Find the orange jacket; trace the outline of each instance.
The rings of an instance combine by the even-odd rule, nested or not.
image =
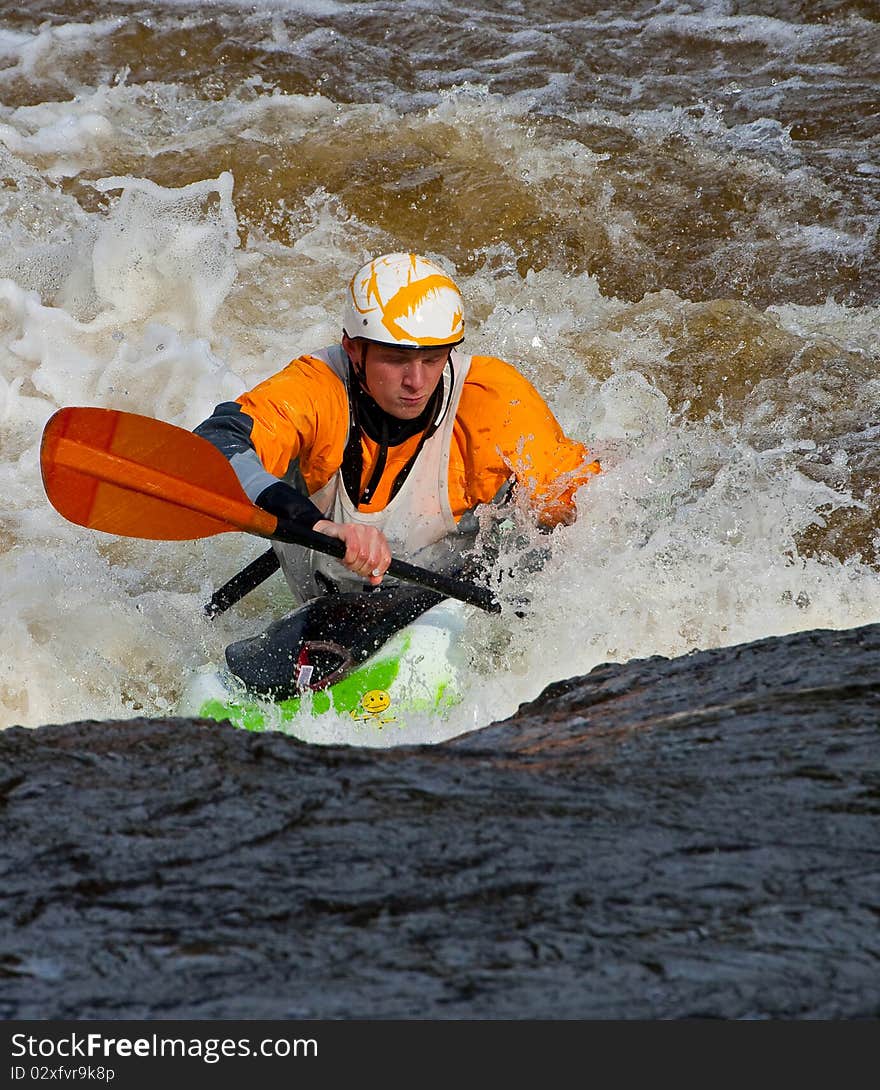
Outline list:
[[[583,445],[568,438],[532,384],[511,365],[493,357],[473,356],[463,389],[453,431],[448,480],[450,505],[456,520],[480,503],[490,502],[513,474],[542,523],[551,525],[572,519],[575,493],[600,468]],[[259,459],[269,473],[281,478],[296,457],[310,495],[324,486],[341,465],[349,424],[349,406],[345,385],[323,360],[304,355],[236,400],[254,423],[250,436]],[[418,434],[389,450],[381,482],[369,503],[359,508],[368,512],[384,509],[393,480],[418,445]],[[362,485],[369,481],[379,445],[362,434],[363,467]]]

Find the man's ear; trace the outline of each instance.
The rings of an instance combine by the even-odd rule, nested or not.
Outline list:
[[[365,366],[368,341],[362,338],[351,338],[343,331],[342,345],[363,388],[367,390]]]
[[[356,370],[360,368],[363,362],[363,356],[365,343],[362,338],[351,338],[343,330],[342,339],[342,346],[351,361],[355,366]]]

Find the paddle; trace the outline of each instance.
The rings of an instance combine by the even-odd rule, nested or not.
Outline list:
[[[205,439],[186,430],[152,418],[117,410],[68,406],[57,411],[44,427],[41,451],[41,467],[45,491],[54,508],[72,523],[118,535],[160,540],[188,540],[237,530],[280,541],[298,544],[341,559],[345,552],[344,542],[276,517],[250,503],[226,457]],[[501,607],[488,589],[393,558],[387,574],[429,588],[491,612],[499,612]]]

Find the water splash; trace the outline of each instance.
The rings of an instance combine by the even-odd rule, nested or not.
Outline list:
[[[467,699],[440,728],[445,737],[507,715],[547,683],[611,660],[687,651],[816,627],[848,627],[877,619],[879,529],[875,509],[878,361],[876,149],[856,72],[828,66],[829,51],[859,58],[876,30],[857,15],[845,23],[621,10],[599,43],[589,17],[537,28],[511,9],[501,21],[460,7],[433,12],[416,50],[379,34],[383,5],[363,14],[364,53],[346,54],[345,5],[224,7],[211,25],[186,5],[152,5],[93,22],[49,15],[37,5],[28,24],[0,27],[0,238],[0,548],[3,643],[0,655],[0,726],[167,712],[189,669],[221,658],[224,644],[265,626],[287,603],[276,580],[211,624],[200,613],[210,591],[256,554],[256,544],[238,534],[183,544],[124,541],[70,527],[47,506],[39,475],[39,437],[46,419],[62,404],[97,404],[141,412],[188,427],[301,352],[336,340],[346,277],[372,252],[413,247],[453,263],[468,302],[468,349],[509,357],[543,391],[564,427],[601,457],[605,472],[581,492],[579,522],[552,535],[550,561],[509,591],[531,601],[525,615],[473,616],[465,637],[475,663]],[[443,29],[463,13],[487,33],[462,40],[457,75],[443,69]],[[295,728],[311,740],[370,742],[307,716]],[[713,64],[669,66],[694,41]],[[828,127],[842,99],[851,103],[852,125]],[[436,738],[437,723],[425,722],[404,740]],[[221,45],[229,59],[221,74],[209,59]]]

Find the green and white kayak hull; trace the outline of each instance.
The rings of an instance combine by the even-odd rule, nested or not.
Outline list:
[[[444,717],[462,700],[462,684],[467,671],[467,655],[462,646],[462,634],[469,607],[458,601],[446,599],[438,603],[392,634],[373,653],[324,686],[303,688],[279,699],[251,690],[227,665],[204,667],[189,679],[175,710],[180,715],[230,721],[234,726],[251,731],[280,730],[304,717],[337,716],[351,721],[351,725],[386,731],[405,726],[415,718]]]

